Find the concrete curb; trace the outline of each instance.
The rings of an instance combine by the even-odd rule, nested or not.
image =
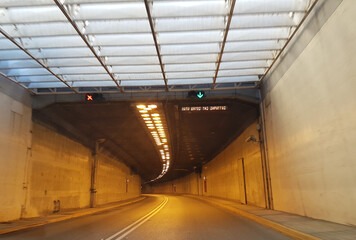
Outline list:
[[[115,208],[131,204],[142,200],[146,198],[147,197],[142,197],[140,198],[126,202],[115,205],[102,208],[95,209],[91,209],[87,211],[78,213],[76,213],[69,215],[47,220],[45,220],[42,222],[25,225],[11,228],[4,230],[0,230],[0,235],[1,235],[22,230],[24,230],[36,227],[42,226],[47,224],[54,223],[67,220],[76,218],[89,215],[100,212],[106,211]]]
[[[183,195],[185,196],[204,201],[216,206],[223,208],[242,216],[261,224],[277,231],[280,232],[285,235],[294,239],[301,240],[320,240],[322,239],[316,237],[285,226],[280,224],[253,214],[247,212],[227,205],[216,202],[210,199],[206,198],[197,197],[192,195]]]

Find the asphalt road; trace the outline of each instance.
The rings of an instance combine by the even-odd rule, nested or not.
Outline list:
[[[82,239],[89,240],[118,240],[122,239],[163,240],[186,240],[190,239],[195,240],[223,240],[227,239],[242,240],[268,240],[291,239],[279,233],[245,218],[210,205],[204,202],[187,197],[179,196],[174,196],[152,195],[142,201],[105,212],[66,221],[51,224],[15,233],[0,236],[0,239],[27,239],[76,240]]]

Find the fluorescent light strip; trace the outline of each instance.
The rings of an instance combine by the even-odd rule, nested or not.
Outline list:
[[[165,175],[169,168],[170,162],[169,160],[170,158],[169,148],[167,142],[165,127],[158,112],[157,105],[151,104],[150,105],[138,104],[136,106],[141,115],[141,116],[150,132],[157,146],[160,153],[163,165],[162,171],[159,176],[152,180],[151,181],[157,180]]]

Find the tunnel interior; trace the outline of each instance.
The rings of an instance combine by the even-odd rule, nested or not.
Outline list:
[[[141,121],[135,106],[141,102],[125,101],[125,102],[71,103],[55,103],[43,108],[33,110],[33,120],[52,128],[62,134],[79,141],[84,145],[93,149],[97,140],[105,139],[101,146],[122,162],[129,166],[134,173],[138,173],[145,183],[153,179],[161,172],[162,166],[156,146],[147,129]],[[172,180],[189,174],[212,159],[258,118],[258,104],[239,100],[220,100],[208,99],[193,102],[188,99],[179,101],[151,102],[159,105],[162,109],[167,120],[168,130],[172,151],[172,165],[168,172],[159,182]],[[224,107],[224,110],[190,111],[181,111],[185,107],[211,107]]]
[[[67,211],[99,208],[108,204],[135,201],[146,196],[143,192],[162,196],[145,200],[146,207],[164,203],[169,198],[184,209],[183,195],[208,200],[225,201],[245,209],[258,209],[267,215],[292,214],[294,219],[306,218],[308,229],[314,231],[321,222],[311,222],[317,219],[328,221],[327,228],[340,229],[328,223],[356,226],[355,150],[356,138],[355,90],[356,62],[356,29],[353,25],[356,11],[356,0],[213,0],[206,1],[154,0],[115,1],[111,0],[0,0],[0,224],[0,232],[8,222],[32,218],[59,215]],[[143,111],[154,105],[162,116],[153,123],[153,114],[144,119],[138,105],[145,105]],[[329,232],[317,234],[337,240],[339,231]],[[168,138],[161,142],[157,139],[165,134]]]

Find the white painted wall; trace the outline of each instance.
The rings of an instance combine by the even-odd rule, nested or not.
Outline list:
[[[355,24],[356,0],[344,0],[286,72],[281,74],[282,69],[277,67],[267,81],[274,82],[274,86],[267,90],[267,95],[264,101],[266,116],[266,125],[273,196],[275,209],[330,221],[356,225],[356,78],[356,29]],[[303,34],[311,34],[307,29]],[[297,42],[295,47],[302,43]]]

